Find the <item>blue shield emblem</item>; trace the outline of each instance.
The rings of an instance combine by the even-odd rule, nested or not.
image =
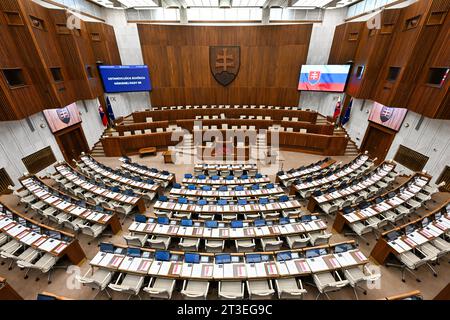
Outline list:
[[[384,106],[381,110],[380,113],[380,119],[382,122],[386,122],[390,120],[394,112],[394,109],[389,107]]]
[[[55,110],[58,116],[58,117],[63,123],[67,124],[69,123],[71,118],[70,115],[69,109],[66,107],[64,108]]]

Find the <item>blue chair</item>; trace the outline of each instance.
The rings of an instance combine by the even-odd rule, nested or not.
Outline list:
[[[239,205],[246,205],[247,204],[247,200],[245,199],[239,199],[238,202]]]
[[[320,190],[316,190],[311,194],[315,197],[317,197],[322,195],[322,191]]]
[[[261,260],[261,254],[247,254],[246,257],[247,262],[250,263],[257,263],[261,262],[262,258]]]
[[[201,174],[197,176],[197,179],[203,180],[206,179],[206,175],[202,174]]]
[[[258,219],[254,221],[254,226],[257,227],[261,227],[266,225],[266,221],[263,219]]]
[[[235,187],[235,191],[243,191],[244,189],[244,187],[239,185]]]
[[[279,223],[280,225],[287,224],[290,222],[288,217],[283,217],[279,219]]]
[[[207,200],[203,199],[199,199],[201,200],[198,200],[197,204],[200,205],[206,205],[207,204]]]
[[[180,223],[182,227],[183,226],[185,227],[189,227],[193,226],[193,220],[189,219],[182,219]]]
[[[234,178],[234,176],[230,175],[226,177],[226,180],[233,180]]]
[[[218,191],[228,191],[228,190],[227,186],[220,186],[218,189]]]
[[[215,256],[215,260],[216,264],[222,264],[231,263],[231,255],[229,254],[216,254]]]
[[[200,261],[200,255],[195,253],[185,253],[184,258],[186,263],[199,263]]]
[[[172,187],[175,189],[181,189],[181,184],[177,183],[174,183]]]
[[[259,204],[268,204],[269,203],[269,199],[267,198],[260,198],[259,200]]]
[[[160,224],[169,224],[169,222],[170,222],[168,217],[158,217],[157,219],[157,223]]]
[[[208,228],[217,228],[218,226],[218,222],[213,220],[207,220],[209,221],[205,221],[205,227]]]
[[[194,185],[189,185],[187,186],[188,190],[196,190],[196,186]]]
[[[273,189],[275,187],[273,183],[270,183],[266,185],[266,189]]]
[[[168,200],[167,196],[159,196],[158,200],[163,202],[167,202]]]
[[[248,179],[248,175],[242,175],[241,174],[240,179]]]
[[[178,203],[182,204],[186,204],[188,203],[188,199],[183,197],[179,197],[181,198],[178,198]]]
[[[217,175],[214,175],[210,178],[213,180],[218,180],[221,178]]]
[[[281,252],[277,253],[276,257],[277,261],[287,261],[292,259],[292,257],[291,252],[287,251],[289,252]]]
[[[259,173],[256,173],[255,175],[255,179],[259,179],[263,177],[263,175]]]
[[[155,260],[160,261],[169,261],[170,259],[170,253],[169,251],[161,250],[157,250],[155,253]]]
[[[200,188],[204,191],[211,191],[212,190],[211,186],[207,185],[205,185]]]
[[[227,203],[228,203],[226,199],[219,199],[217,202],[218,205],[227,205]]]
[[[149,184],[155,184],[155,181],[152,179],[147,179],[145,182]]]
[[[134,216],[136,217],[134,218],[135,222],[142,223],[146,223],[147,221],[147,217],[143,215],[138,214]]]
[[[187,179],[191,179],[193,177],[192,174],[188,173],[186,174],[184,174],[184,178]]]
[[[289,197],[286,195],[282,195],[284,196],[280,196],[279,199],[280,202],[285,202],[289,200]]]
[[[251,189],[254,190],[259,190],[260,188],[261,187],[257,184],[255,184],[251,186]]]
[[[242,228],[243,226],[243,221],[241,220],[232,220],[230,224],[232,228]]]

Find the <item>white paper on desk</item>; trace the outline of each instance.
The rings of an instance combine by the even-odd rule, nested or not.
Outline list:
[[[254,263],[247,263],[246,265],[246,269],[247,277],[250,278],[254,278],[258,277],[256,268],[256,264]]]
[[[141,258],[134,258],[129,268],[130,271],[135,272],[143,272],[138,268],[140,268],[142,263],[145,260]],[[146,269],[145,271],[147,271]]]
[[[158,273],[158,275],[168,275],[171,265],[172,267],[172,262],[168,261],[163,261],[160,266]]]
[[[169,229],[170,225],[157,225],[162,227],[159,228],[159,233],[163,234],[167,234]]]
[[[184,228],[185,230],[184,235],[193,235],[194,227],[181,227],[180,229]]]
[[[408,251],[412,249],[407,243],[400,239],[396,239],[394,242],[399,246],[405,251]]]
[[[135,221],[129,226],[128,230],[131,231],[136,231],[137,229],[141,224],[140,222],[138,222]],[[142,223],[144,225],[145,227],[145,223]]]
[[[388,243],[390,247],[391,246],[396,252],[400,254],[401,253],[402,253],[409,250],[405,250],[402,246],[398,245],[396,241],[392,241],[388,242]]]
[[[123,259],[123,260],[118,268],[118,270],[123,271],[131,271],[130,268],[131,265],[136,258],[136,260],[139,258],[127,257]]]
[[[412,233],[407,235],[407,237],[411,239],[416,243],[419,245],[420,245],[424,243],[428,242],[428,239],[423,236],[422,236],[417,230]]]
[[[110,253],[106,253],[103,258],[103,259],[100,260],[97,265],[99,266],[106,267],[108,266],[110,261],[111,261],[114,256],[114,254]],[[91,263],[92,265],[92,260]]]
[[[181,276],[184,277],[188,278],[191,277],[193,266],[193,264],[191,263],[183,263],[182,267]]]
[[[351,252],[346,252],[342,253],[336,254],[333,255],[340,265],[340,266],[344,267],[358,264],[357,262],[350,253]]]
[[[304,227],[306,231],[312,231],[313,229],[313,228],[310,224],[309,222],[304,222],[303,224],[303,228]]]
[[[204,264],[198,263],[194,263],[196,264],[192,264],[192,270],[190,276],[194,278],[202,278],[202,265]]]
[[[257,276],[260,277],[266,277],[267,275],[267,273],[265,267],[265,263],[263,262],[259,263],[257,263],[255,264]]]
[[[285,266],[288,272],[288,274],[293,275],[295,275],[299,273],[299,271],[296,265],[294,260],[287,260],[289,261],[285,261]]]
[[[307,262],[312,272],[318,272],[328,270],[328,267],[324,260],[323,261],[322,257],[318,257],[314,258],[306,259]]]
[[[7,232],[10,236],[15,237],[20,233],[23,231],[27,229],[27,228],[19,224],[9,229]]]
[[[436,237],[440,236],[444,231],[439,228],[438,228],[432,224],[429,224],[425,229],[431,233]]]
[[[203,228],[203,236],[204,238],[208,238],[212,236],[212,229],[210,228]]]
[[[103,252],[99,251],[101,252],[98,252],[95,256],[90,262],[90,264],[96,266],[94,265],[99,265],[100,261],[108,254]]]
[[[276,262],[276,266],[278,270],[278,273],[282,276],[286,275],[290,275],[291,274],[289,270],[286,262],[292,261],[290,260],[288,261],[278,261]]]
[[[22,238],[21,242],[22,242],[30,246],[35,242],[40,239],[44,237],[46,237],[40,234],[38,234],[33,232],[26,236],[27,237]]]
[[[148,271],[148,274],[151,275],[158,275],[159,273],[159,271],[162,265],[162,263],[163,262],[154,260],[151,265]]]
[[[78,207],[78,206],[74,208],[69,212],[72,214],[79,216],[81,214],[85,211],[86,211],[86,208],[82,207]]]
[[[213,278],[216,279],[223,279],[224,277],[224,264],[214,264],[213,273]]]

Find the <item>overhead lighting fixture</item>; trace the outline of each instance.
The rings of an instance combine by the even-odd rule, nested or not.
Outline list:
[[[219,0],[219,8],[231,8],[231,0]]]

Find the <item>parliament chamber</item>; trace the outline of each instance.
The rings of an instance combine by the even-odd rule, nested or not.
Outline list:
[[[282,300],[450,300],[450,101],[449,94],[450,50],[450,0],[289,0],[212,0],[206,1],[184,0],[1,0],[0,6],[0,300],[267,300],[271,303]]]

